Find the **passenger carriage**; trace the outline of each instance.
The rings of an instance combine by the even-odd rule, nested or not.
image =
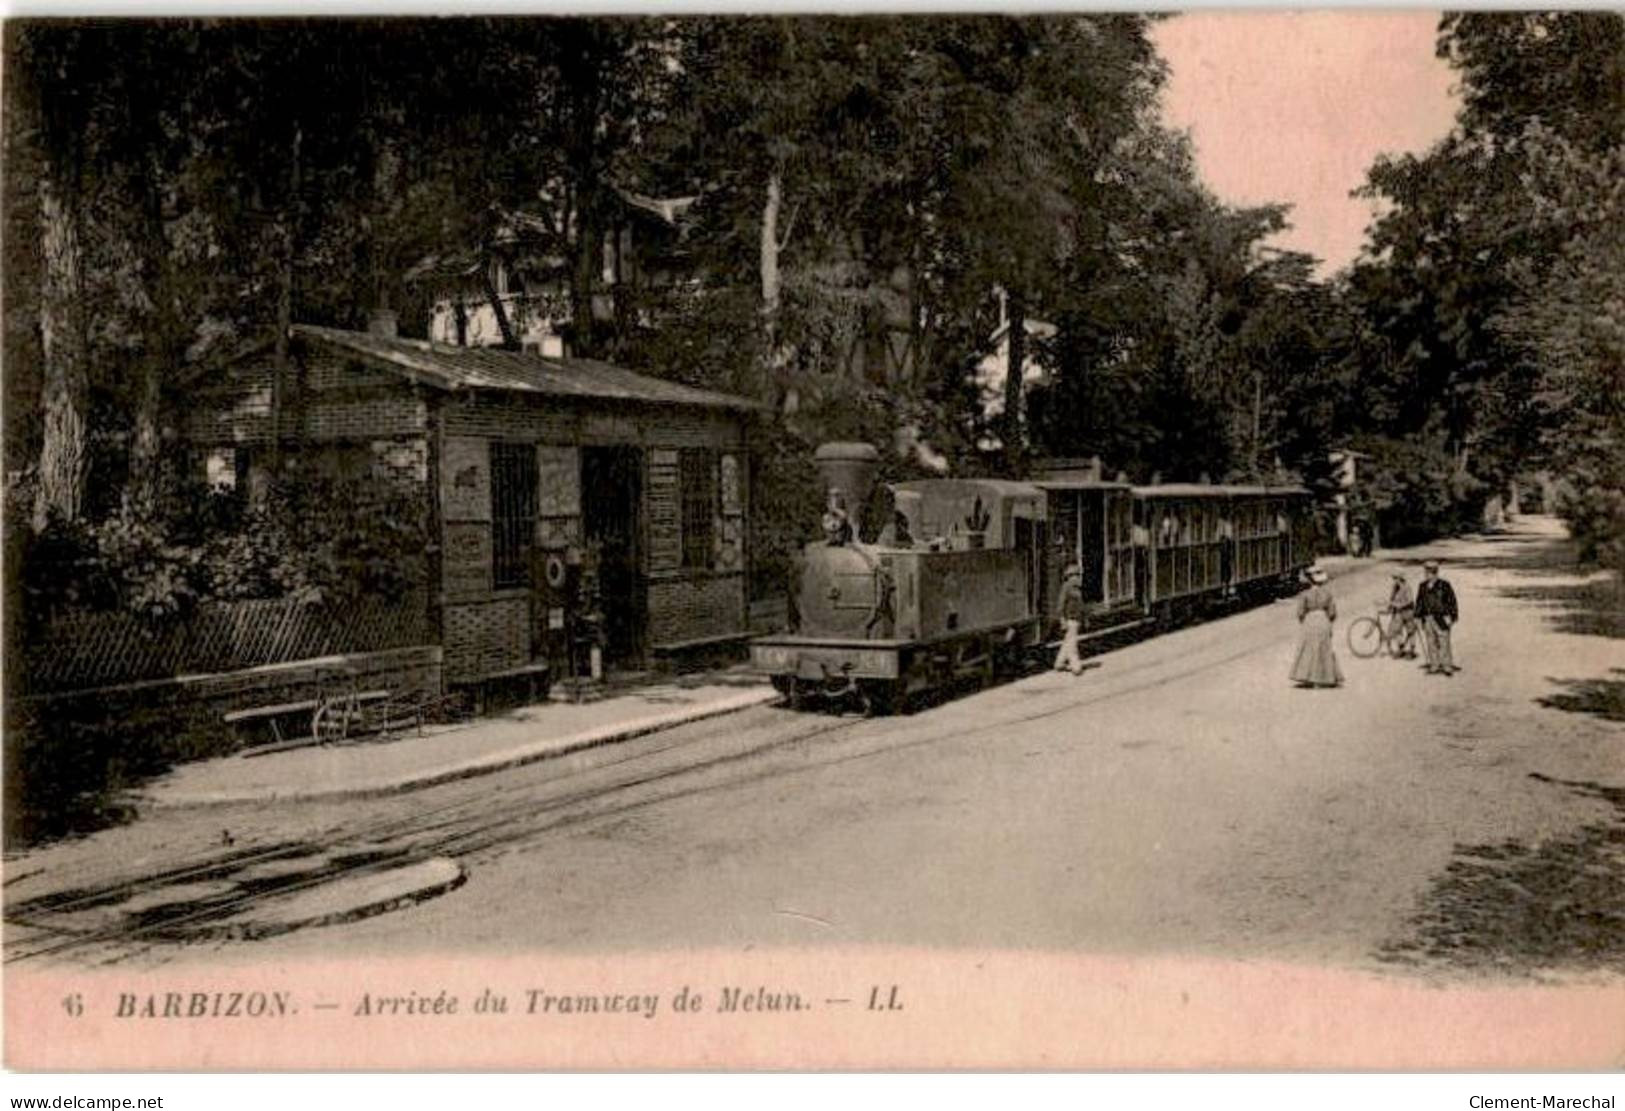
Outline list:
[[[892,485],[888,520],[879,529],[847,529],[838,509],[825,521],[830,534],[802,551],[795,592],[796,629],[752,642],[752,659],[797,706],[805,699],[854,699],[869,709],[885,710],[902,705],[910,696],[963,680],[990,681],[1001,666],[1017,666],[1041,646],[1060,615],[1062,572],[1073,563],[1081,568],[1085,636],[1100,636],[1191,616],[1218,603],[1259,600],[1294,588],[1313,555],[1309,492],[1299,487],[1164,484],[1139,486],[1101,480],[1093,473],[1057,472],[1030,483],[991,479],[939,479]],[[872,446],[826,444],[817,455],[827,486],[860,507],[868,504],[877,457]]]
[[[1164,484],[1133,487],[1137,524],[1144,533],[1142,606],[1147,614],[1160,617],[1184,616],[1217,600],[1237,598],[1256,599],[1295,585],[1298,572],[1312,561],[1312,552],[1299,540],[1308,534],[1293,528],[1294,519],[1308,519],[1309,493],[1301,487],[1217,486],[1202,484]]]

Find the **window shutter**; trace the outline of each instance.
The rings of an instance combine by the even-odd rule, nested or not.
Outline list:
[[[677,570],[681,564],[681,520],[679,454],[675,449],[653,449],[649,458],[648,502],[650,547],[649,560],[651,570],[657,572]]]

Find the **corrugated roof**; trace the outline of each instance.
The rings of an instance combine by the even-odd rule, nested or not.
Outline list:
[[[439,389],[509,391],[575,399],[685,405],[755,411],[764,407],[749,399],[650,377],[592,359],[547,357],[539,354],[484,347],[463,347],[296,323],[292,335],[364,356],[417,382]]]

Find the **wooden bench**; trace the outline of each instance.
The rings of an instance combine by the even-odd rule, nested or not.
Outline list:
[[[654,645],[651,650],[656,656],[673,656],[747,643],[758,634],[746,631],[658,644]]]
[[[544,661],[536,661],[528,664],[481,676],[475,684],[476,714],[485,714],[492,689],[524,683],[527,705],[546,698],[551,684],[551,665]]]
[[[314,740],[323,743],[346,739],[352,732],[365,732],[373,727],[366,708],[381,704],[385,705],[396,697],[396,692],[388,689],[376,689],[364,691],[345,691],[324,697],[320,708],[313,714],[312,735]]]
[[[272,744],[252,746],[249,755],[262,755],[310,743],[315,740],[316,715],[324,707],[336,703],[353,701],[357,704],[373,702],[389,698],[392,692],[385,690],[371,690],[353,694],[347,693],[335,697],[306,699],[247,708],[222,714],[222,722],[234,728],[258,722],[269,723],[273,737]],[[310,723],[304,733],[290,738],[284,736],[281,725],[284,720],[296,714],[310,714]]]
[[[687,669],[702,669],[715,663],[726,652],[731,660],[735,650],[746,644],[758,634],[748,631],[744,631],[657,644],[650,648],[654,656],[681,671]]]
[[[303,713],[313,714],[322,704],[321,699],[308,699],[283,703],[263,705],[225,713],[221,718],[224,723],[235,728],[239,726],[260,722],[269,723],[275,743],[280,744],[284,742],[281,726],[282,720],[292,715]]]

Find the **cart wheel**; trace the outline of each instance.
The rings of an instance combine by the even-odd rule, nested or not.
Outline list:
[[[312,722],[312,737],[321,743],[343,739],[342,719],[331,703],[324,702],[315,712]]]

